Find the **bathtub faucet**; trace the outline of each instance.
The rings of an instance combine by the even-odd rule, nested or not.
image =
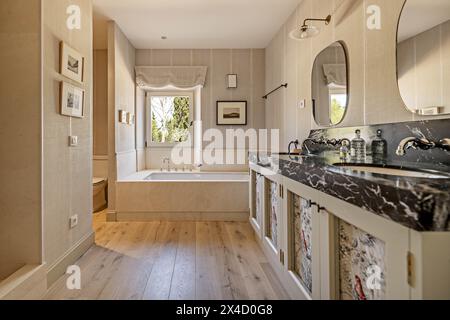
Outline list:
[[[169,172],[171,171],[170,162],[170,158],[164,158],[163,161],[163,168],[166,163],[167,163],[167,171]],[[163,170],[161,167],[161,171]]]

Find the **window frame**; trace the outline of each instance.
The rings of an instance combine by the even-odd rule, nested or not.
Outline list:
[[[191,124],[193,123],[195,115],[194,110],[195,109],[194,92],[191,90],[173,90],[169,91],[146,91],[146,147],[149,148],[167,148],[174,147],[181,142],[171,142],[161,143],[153,141],[152,130],[152,108],[151,101],[152,97],[177,97],[184,96],[189,98],[189,120]],[[190,125],[189,132],[191,136],[190,146],[193,146],[194,142],[194,129],[192,125]],[[188,144],[188,141],[185,141],[184,144]]]
[[[348,107],[348,103],[349,99],[347,87],[343,87],[331,86],[333,87],[328,86],[329,96],[329,113],[330,125],[335,126],[342,122],[345,117]],[[334,124],[331,119],[332,117],[332,99],[333,95],[346,95],[346,104],[343,119],[338,123]]]

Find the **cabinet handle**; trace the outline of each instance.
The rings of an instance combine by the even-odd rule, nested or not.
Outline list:
[[[319,213],[324,210],[326,210],[326,208],[321,206],[317,203],[312,201],[313,200],[308,200],[308,208],[313,208],[311,207],[316,206],[318,210],[318,214]]]

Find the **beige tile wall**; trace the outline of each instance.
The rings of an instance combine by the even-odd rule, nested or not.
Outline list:
[[[312,128],[319,128],[312,117],[311,102],[311,76],[314,59],[319,52],[335,41],[344,41],[347,47],[350,66],[349,75],[350,96],[348,112],[344,122],[339,126],[353,126],[417,120],[422,119],[407,111],[398,89],[396,77],[396,29],[404,0],[303,0],[295,11],[282,27],[266,49],[266,89],[270,90],[285,82],[289,82],[289,87],[272,96],[266,104],[266,124],[268,128],[281,128],[281,142],[283,146],[293,139],[305,139]],[[289,38],[289,32],[309,17],[325,17],[329,14],[333,14],[332,23],[327,27],[321,25],[322,32],[316,38],[300,41],[294,41]],[[382,29],[370,31],[366,27],[366,8],[372,4],[380,6],[382,14]],[[306,109],[300,109],[296,106],[301,99],[306,99],[308,103]]]
[[[41,41],[40,0],[2,0],[0,8],[0,104],[2,112],[0,119],[0,275],[0,281],[13,273],[26,264],[38,264],[42,263],[41,250],[41,158],[42,154],[41,149],[41,57],[40,53]]]
[[[92,93],[93,52],[92,45],[92,0],[43,0],[42,14],[43,28],[43,55],[44,59],[43,82],[43,126],[44,135],[43,158],[44,162],[43,171],[44,248],[45,260],[50,267],[77,244],[81,240],[92,232]],[[62,40],[85,56],[85,82],[81,85],[77,84],[59,74],[59,44]],[[60,116],[60,81],[65,81],[81,87],[85,90],[84,119],[79,119]],[[82,11],[82,30],[71,30],[66,29],[66,8],[73,3],[79,5]],[[79,137],[79,146],[74,148],[68,147],[68,138],[71,134]],[[79,223],[77,227],[69,230],[69,217],[75,214],[79,215]]]
[[[265,118],[264,101],[262,97],[265,93],[265,74],[264,70],[265,58],[265,49],[205,49],[165,50],[136,50],[136,66],[207,66],[208,70],[206,84],[202,91],[202,111],[203,131],[212,128],[220,130],[224,133],[226,129],[237,127],[225,127],[216,125],[216,101],[223,100],[248,100],[248,125],[242,129],[257,128],[265,128]],[[162,158],[170,156],[170,149],[153,150],[148,150],[147,157],[147,168],[160,168]],[[227,89],[226,76],[232,73],[238,74],[238,89]]]

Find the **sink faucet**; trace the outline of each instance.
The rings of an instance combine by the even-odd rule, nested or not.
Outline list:
[[[450,138],[444,138],[437,143],[425,138],[409,137],[402,140],[398,146],[396,154],[399,156],[404,156],[407,150],[411,149],[415,149],[428,150],[437,148],[441,149],[445,151],[450,151]]]
[[[294,145],[296,150],[298,150],[299,141],[298,139],[294,141],[291,141],[288,146],[288,155],[291,155],[291,149],[292,145]]]
[[[306,150],[308,155],[311,154],[311,153],[307,145],[307,142],[310,142],[312,144],[330,146],[334,147],[341,146],[342,146],[344,142],[348,142],[349,146],[350,144],[350,140],[345,138],[343,139],[328,139],[330,140],[322,139],[315,139],[309,138],[303,141],[302,147]]]

